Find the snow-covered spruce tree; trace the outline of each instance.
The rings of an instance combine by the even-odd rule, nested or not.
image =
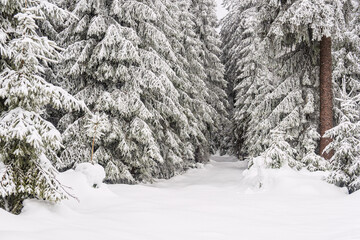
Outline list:
[[[275,129],[276,130],[271,130],[271,141],[268,148],[261,154],[265,160],[266,167],[273,168],[280,168],[283,166],[287,165],[293,168],[299,169],[303,166],[295,159],[296,154],[296,150],[292,147],[290,145],[287,141],[288,137],[284,131],[280,131]]]
[[[299,140],[294,146],[298,148],[299,154],[298,159],[302,161],[310,170],[322,170],[326,169],[328,164],[319,157],[314,154],[314,142],[321,136],[314,134],[319,124],[318,116],[322,117],[322,112],[318,113],[318,106],[322,104],[324,114],[327,101],[331,101],[331,89],[327,89],[330,95],[330,100],[324,94],[319,96],[324,100],[319,99],[318,89],[319,75],[317,69],[320,69],[320,78],[325,76],[324,72],[330,69],[325,69],[321,73],[321,66],[325,66],[322,61],[327,61],[324,57],[325,38],[327,42],[332,37],[339,37],[342,33],[341,29],[344,22],[343,1],[333,1],[320,0],[316,1],[288,1],[282,5],[282,9],[272,25],[270,32],[270,37],[271,41],[274,45],[274,49],[282,49],[274,53],[275,59],[280,60],[280,64],[284,63],[284,68],[277,72],[277,75],[286,82],[290,77],[291,89],[287,96],[295,92],[294,84],[299,84],[297,92],[301,93],[302,99],[298,98],[298,106],[304,101],[304,106],[300,106],[299,111],[299,120],[296,124],[296,118],[292,121],[284,122],[293,126],[300,125],[289,133]],[[320,82],[320,93],[325,92],[324,77]],[[333,123],[332,114],[325,113],[326,116],[331,116],[327,121]],[[319,142],[325,144],[327,140],[321,138]],[[325,126],[320,125],[321,131]],[[328,109],[331,113],[333,109]],[[325,121],[323,117],[321,122]]]
[[[183,84],[178,89],[181,95],[180,104],[187,109],[185,113],[189,121],[189,133],[190,141],[194,147],[195,151],[194,157],[197,162],[205,162],[208,160],[210,149],[208,142],[209,131],[214,124],[214,118],[217,115],[211,115],[211,105],[207,104],[206,99],[209,99],[209,93],[205,81],[207,77],[201,57],[204,55],[201,42],[195,31],[195,26],[194,17],[189,10],[192,2],[189,0],[177,2],[177,9],[173,10],[179,20],[179,26],[178,31],[180,34],[178,40],[182,45],[178,52],[176,52],[176,56],[179,60],[178,65],[182,66],[183,70],[180,74]]]
[[[254,51],[251,61],[255,63],[250,71],[246,67],[251,65],[241,63],[249,59],[237,57],[238,60],[231,59],[227,56],[228,61],[226,65],[227,71],[232,71],[229,80],[235,83],[234,89],[238,101],[234,109],[234,118],[244,120],[243,122],[233,121],[239,125],[235,127],[236,133],[234,143],[242,143],[240,152],[244,153],[250,157],[258,156],[269,147],[272,141],[271,130],[275,129],[285,132],[285,138],[296,153],[295,159],[315,170],[315,166],[321,168],[327,164],[317,162],[323,160],[315,155],[316,146],[314,145],[319,137],[316,133],[319,122],[318,118],[319,52],[319,42],[323,35],[329,35],[336,34],[339,20],[341,5],[340,1],[322,1],[257,1],[233,2],[232,7],[242,6],[238,11],[243,14],[242,22],[248,22],[246,26],[240,24],[233,32],[243,37],[238,37],[239,41],[232,46],[224,46],[234,52],[246,53],[251,46]],[[227,25],[231,26],[232,19],[229,17]],[[230,33],[224,29],[223,37]],[[249,75],[255,79],[248,83]],[[236,20],[236,14],[232,14]],[[224,53],[228,54],[229,50]]]
[[[269,40],[266,38],[269,32],[270,24],[276,16],[276,6],[270,6],[267,8],[265,3],[257,1],[227,1],[230,12],[224,20],[221,33],[223,38],[224,60],[226,68],[226,78],[233,87],[233,97],[234,106],[232,115],[233,131],[232,139],[230,143],[232,152],[241,157],[250,156],[257,156],[269,146],[265,139],[269,136],[272,127],[269,121],[265,121],[267,117],[272,113],[273,107],[272,99],[266,96],[274,89],[274,85],[277,80],[277,76],[273,72],[274,62],[269,53]]]
[[[62,185],[56,178],[56,171],[50,161],[58,161],[56,151],[61,147],[61,135],[51,123],[45,120],[42,115],[46,106],[50,105],[56,109],[61,109],[71,111],[85,109],[83,105],[61,88],[50,84],[44,78],[44,69],[48,63],[56,62],[60,57],[56,43],[44,36],[40,36],[37,23],[49,18],[62,20],[69,16],[65,11],[45,0],[30,0],[16,1],[7,0],[0,2],[1,28],[1,59],[2,63],[0,77],[0,170],[0,207],[14,213],[20,213],[23,201],[28,198],[42,199],[55,202],[67,197],[68,194]]]
[[[96,143],[94,156],[94,160],[105,167],[108,182],[120,182],[131,183],[135,181],[134,177],[140,180],[150,180],[158,160],[159,164],[164,161],[160,154],[160,150],[151,127],[150,123],[160,125],[159,113],[150,111],[141,98],[152,101],[162,107],[172,106],[175,113],[178,108],[171,105],[174,101],[170,98],[163,98],[168,104],[158,100],[159,95],[174,92],[171,83],[164,87],[164,80],[168,79],[164,72],[171,69],[163,69],[166,65],[156,53],[141,48],[142,41],[135,30],[129,26],[135,25],[140,31],[140,27],[157,30],[152,24],[156,16],[155,12],[145,4],[135,1],[113,1],[110,5],[100,1],[77,1],[74,5],[72,1],[65,2],[71,11],[78,17],[77,21],[71,22],[68,28],[64,30],[62,41],[67,48],[65,60],[58,76],[65,74],[71,79],[68,88],[81,99],[94,111],[106,115],[110,122],[109,128],[105,131],[102,139]],[[67,164],[90,161],[91,142],[82,130],[87,119],[83,117],[77,120],[64,131],[65,148],[61,156]],[[67,115],[61,121],[63,126],[73,121],[73,115]],[[121,25],[117,15],[123,18],[126,26]],[[158,40],[163,36],[157,32],[153,32]],[[154,73],[151,68],[161,71],[164,75]],[[141,17],[142,26],[137,22]]]
[[[341,92],[341,96],[338,100],[340,101],[340,121],[338,125],[326,132],[326,136],[334,139],[325,150],[329,151],[333,149],[335,153],[331,159],[331,172],[327,178],[328,182],[333,183],[341,187],[346,186],[350,194],[360,188],[360,95],[358,91],[354,96],[349,96],[352,95],[346,88],[348,84],[344,81],[343,88]]]
[[[342,89],[343,82],[346,81],[347,89],[351,89],[355,93],[360,91],[360,83],[359,79],[360,73],[360,68],[359,64],[360,60],[360,12],[359,14],[360,6],[360,0],[354,1],[345,1],[343,9],[344,18],[344,22],[341,30],[342,34],[338,35],[334,40],[333,49],[333,56],[334,61],[333,72],[333,77],[335,85],[336,91],[334,92],[335,96],[341,99],[343,95],[336,94],[339,93],[343,94]]]
[[[156,26],[162,33],[169,43],[167,51],[159,50],[164,47],[160,45],[156,47],[160,56],[165,59],[170,67],[176,74],[176,79],[172,79],[174,85],[179,94],[177,100],[180,107],[187,121],[184,131],[179,136],[186,144],[185,148],[186,152],[186,159],[198,162],[204,162],[208,160],[209,147],[209,143],[207,138],[209,129],[207,127],[215,124],[211,114],[211,107],[206,101],[207,89],[204,81],[206,77],[203,65],[201,61],[201,44],[194,31],[193,15],[189,12],[190,1],[161,1],[153,3],[145,3],[152,6],[161,20],[157,22]],[[148,34],[141,38],[146,42],[150,41],[148,47],[154,45],[154,34]],[[172,49],[172,54],[168,54],[170,49]]]
[[[230,103],[233,110],[231,114],[232,116],[231,139],[229,143],[230,152],[240,157],[249,155],[248,147],[258,147],[262,148],[260,144],[248,146],[245,142],[251,119],[250,115],[254,113],[254,108],[264,100],[264,93],[268,92],[270,86],[271,74],[267,69],[267,63],[264,58],[262,42],[267,30],[264,27],[261,20],[263,16],[261,11],[258,11],[258,1],[227,1],[229,12],[223,21],[221,32],[223,47],[223,60],[225,64],[226,71],[225,75],[229,86]],[[271,108],[266,108],[261,111],[269,111]]]
[[[208,151],[209,145],[206,135],[208,130],[206,123],[213,125],[210,105],[206,103],[204,95],[208,92],[204,80],[206,76],[197,51],[201,47],[191,27],[182,25],[184,20],[191,22],[192,15],[183,14],[181,7],[187,1],[128,1],[116,0],[108,2],[78,0],[74,5],[72,1],[63,1],[64,5],[77,16],[78,20],[69,22],[68,27],[62,32],[60,41],[67,48],[65,60],[58,70],[58,77],[65,76],[70,80],[65,87],[85,102],[93,111],[106,115],[110,123],[102,138],[95,145],[94,160],[105,167],[108,182],[118,182],[133,183],[139,181],[150,181],[154,178],[168,178],[192,165],[195,161],[199,161],[204,152]],[[83,131],[86,118],[82,117],[78,119],[76,115],[70,114],[61,118],[60,125],[64,131],[65,148],[62,152],[62,158],[68,167],[76,163],[90,160],[91,142]]]
[[[221,52],[221,48],[220,50],[221,43],[219,35],[216,30],[218,23],[216,13],[216,4],[214,0],[203,0],[197,1],[193,0],[191,3],[190,9],[194,16],[195,20],[195,32],[200,39],[203,55],[201,56],[203,65],[207,76],[206,81],[208,92],[208,97],[207,101],[212,107],[211,115],[213,116],[214,122],[209,132],[211,135],[206,137],[212,141],[212,151],[218,148],[223,141],[222,139],[226,137],[225,134],[224,128],[229,125],[229,120],[227,119],[228,99],[225,90],[227,86],[224,77],[224,68],[220,60]]]
[[[237,71],[235,69],[237,68],[235,62],[237,63],[240,58],[239,51],[234,51],[238,42],[239,44],[240,31],[236,31],[236,29],[240,29],[239,25],[242,18],[241,15],[242,10],[237,1],[224,1],[223,4],[227,5],[228,11],[227,15],[222,19],[221,25],[221,29],[220,33],[222,45],[221,46],[223,54],[221,59],[224,64],[225,70],[224,77],[227,82],[226,92],[228,96],[229,104],[229,116],[232,121],[229,125],[225,128],[229,135],[223,139],[222,148],[224,152],[228,152],[230,154],[236,154],[239,158],[242,154],[240,152],[241,147],[243,138],[241,137],[243,136],[241,128],[238,123],[244,122],[240,121],[235,123],[233,115],[234,103],[235,100],[233,88],[234,88],[234,79]],[[242,124],[243,126],[246,124]]]
[[[346,186],[350,193],[360,189],[359,178],[360,174],[358,149],[360,141],[359,134],[359,116],[360,112],[359,103],[360,97],[359,93],[360,89],[360,68],[359,64],[360,48],[360,26],[359,1],[348,1],[344,4],[345,22],[342,37],[335,39],[334,50],[334,68],[333,75],[335,86],[337,89],[336,93],[337,106],[335,111],[337,118],[337,126],[325,133],[334,139],[328,148],[334,151],[334,155],[331,159],[331,172],[327,180],[330,182],[340,186]]]

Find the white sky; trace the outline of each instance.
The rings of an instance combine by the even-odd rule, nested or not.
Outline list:
[[[224,0],[216,0],[217,6],[217,15],[219,20],[220,20],[225,16],[227,12],[226,9],[224,9],[221,5],[223,1]]]

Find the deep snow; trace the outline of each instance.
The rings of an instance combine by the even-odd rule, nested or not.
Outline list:
[[[182,175],[169,180],[162,180],[154,184],[140,185],[102,185],[96,189],[89,186],[86,176],[82,173],[71,170],[60,175],[61,180],[67,185],[72,187],[80,202],[73,199],[54,205],[34,200],[26,201],[25,207],[21,216],[14,216],[0,209],[0,239],[13,240],[63,240],[67,239],[92,240],[156,240],[227,240],[236,239],[251,240],[256,239],[283,240],[351,240],[360,239],[360,192],[348,196],[344,190],[321,181],[322,173],[297,172],[291,169],[269,170],[262,173],[265,178],[263,188],[257,189],[258,176],[252,172],[243,173],[247,164],[230,157],[213,156],[210,163],[199,169],[193,169]]]

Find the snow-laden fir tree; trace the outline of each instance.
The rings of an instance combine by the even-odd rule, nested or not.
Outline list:
[[[285,139],[296,152],[294,158],[306,165],[312,170],[323,169],[327,166],[315,153],[318,136],[317,131],[319,122],[318,117],[319,53],[319,42],[323,35],[337,35],[339,24],[342,20],[341,1],[268,1],[229,1],[230,14],[225,20],[222,32],[224,46],[225,62],[228,80],[234,84],[235,104],[233,118],[235,134],[232,144],[236,144],[235,149],[236,153],[252,157],[258,156],[269,147],[273,141],[271,132],[275,129],[279,131],[285,132]],[[227,43],[225,39],[232,39],[233,35],[237,39]]]
[[[48,83],[44,76],[44,70],[48,64],[56,62],[61,56],[56,43],[39,34],[38,22],[51,18],[61,21],[70,16],[65,11],[45,0],[30,0],[16,1],[6,0],[0,2],[1,28],[0,36],[1,62],[0,85],[0,175],[0,207],[17,214],[21,211],[23,199],[32,198],[41,199],[55,202],[67,197],[68,194],[62,185],[56,178],[56,171],[51,162],[59,161],[55,152],[61,147],[61,135],[54,126],[43,118],[44,108],[50,105],[54,108],[71,111],[85,109],[83,105],[62,89]]]
[[[215,125],[214,119],[217,115],[211,114],[212,106],[205,101],[209,98],[209,93],[205,81],[207,77],[201,56],[205,55],[204,54],[201,41],[195,31],[195,26],[194,17],[189,10],[191,7],[191,1],[182,1],[177,4],[178,9],[174,12],[179,20],[179,26],[178,31],[180,32],[179,39],[182,44],[181,50],[175,54],[180,61],[176,63],[183,67],[183,73],[181,73],[184,87],[180,87],[179,90],[182,97],[179,103],[187,109],[186,115],[189,120],[190,141],[194,147],[195,153],[194,157],[197,162],[204,162],[208,160],[210,150],[210,146],[208,143],[208,138],[210,135],[211,128]]]
[[[268,148],[261,154],[264,158],[266,167],[271,168],[280,168],[286,165],[291,166],[289,167],[300,169],[301,165],[295,158],[296,154],[296,150],[292,147],[290,145],[287,140],[288,137],[284,131],[280,131],[275,129],[276,130],[271,130],[271,141]]]
[[[200,39],[202,51],[202,63],[205,69],[205,72],[207,76],[206,81],[208,92],[207,96],[208,96],[207,102],[212,106],[211,116],[212,114],[215,123],[208,127],[212,128],[208,131],[211,135],[206,137],[212,141],[212,150],[217,149],[225,136],[224,128],[229,125],[229,121],[227,118],[227,114],[228,102],[225,90],[227,86],[224,77],[224,68],[220,60],[221,52],[221,48],[220,50],[221,43],[219,35],[216,30],[218,23],[216,13],[216,2],[213,0],[203,0],[197,1],[193,0],[191,3],[190,9],[194,16],[195,22],[195,32]]]
[[[267,38],[270,28],[270,24],[276,16],[276,6],[272,6],[266,7],[267,3],[256,1],[226,1],[230,11],[224,20],[221,32],[223,41],[224,60],[226,69],[226,77],[233,89],[231,96],[234,106],[233,105],[232,121],[233,125],[232,130],[233,135],[230,143],[232,152],[239,156],[257,156],[267,147],[266,138],[269,136],[271,128],[271,122],[265,121],[272,112],[273,108],[272,98],[266,97],[274,88],[274,85],[278,78],[273,72],[274,65],[273,60],[268,51],[270,47],[270,42]]]
[[[301,97],[295,98],[292,102],[296,101],[299,108],[299,115],[292,120],[288,118],[293,114],[294,110],[280,123],[290,126],[287,130],[291,136],[298,138],[298,143],[292,144],[299,152],[298,159],[303,163],[311,170],[323,170],[327,168],[328,164],[315,154],[316,148],[314,144],[321,136],[315,132],[319,125],[321,131],[322,127],[319,123],[318,115],[319,97],[318,91],[319,77],[318,69],[323,60],[319,55],[319,50],[323,42],[324,38],[337,38],[341,37],[344,24],[344,15],[346,15],[343,5],[344,1],[328,1],[321,0],[317,1],[288,1],[282,5],[282,10],[272,24],[269,35],[274,48],[281,50],[274,53],[275,59],[280,60],[280,64],[285,65],[276,73],[282,79],[286,79],[278,86],[284,86],[284,82],[291,83],[290,91],[285,99],[290,95],[296,96],[296,92],[300,93]],[[302,101],[305,106],[300,106]],[[333,118],[328,121],[332,122]]]
[[[359,64],[360,60],[360,13],[359,14],[360,6],[360,1],[356,0],[352,1],[345,1],[343,8],[344,17],[344,21],[341,30],[342,34],[338,36],[334,41],[333,53],[334,57],[333,77],[335,85],[338,89],[335,92],[335,96],[341,98],[343,95],[337,95],[337,93],[343,94],[342,89],[343,82],[346,81],[347,89],[351,89],[355,93],[360,90],[360,83],[359,79],[360,73],[360,68]]]
[[[359,93],[360,87],[360,29],[359,25],[360,21],[360,16],[359,9],[360,5],[359,1],[347,1],[344,6],[345,18],[345,22],[342,36],[335,41],[334,52],[335,59],[333,79],[337,87],[336,101],[337,126],[327,132],[327,135],[333,137],[333,141],[329,146],[329,150],[334,150],[334,155],[331,160],[331,172],[327,180],[337,185],[347,187],[350,193],[354,192],[360,188],[360,180],[359,149],[360,144],[359,131],[360,112],[359,103],[360,97]]]
[[[79,19],[69,21],[68,25],[61,35],[60,41],[66,48],[65,60],[57,70],[59,78],[66,76],[69,80],[64,87],[83,100],[91,110],[106,115],[110,123],[102,138],[95,143],[94,160],[104,166],[107,174],[106,181],[132,183],[139,181],[150,181],[154,178],[168,178],[206,157],[209,147],[209,143],[205,136],[210,135],[208,127],[214,124],[211,105],[206,102],[207,88],[205,82],[207,76],[200,58],[201,44],[193,29],[193,16],[188,12],[189,1],[174,1],[158,0],[154,1],[116,0],[107,2],[78,0],[74,4],[71,0],[62,2]],[[84,133],[85,117],[69,114],[62,118],[59,125],[64,131],[65,144],[61,156],[67,168],[79,162],[90,161],[91,140]]]
[[[360,188],[360,96],[359,91],[355,94],[347,89],[345,88],[351,84],[346,84],[345,79],[341,93],[341,97],[337,100],[341,102],[340,103],[339,116],[340,114],[340,121],[337,126],[327,131],[326,135],[333,138],[333,140],[325,150],[329,151],[334,149],[334,154],[331,160],[331,172],[327,178],[328,182],[333,183],[341,187],[346,186],[350,194]]]
[[[72,80],[67,88],[83,100],[92,110],[106,115],[110,122],[109,128],[104,131],[105,135],[96,144],[94,156],[94,160],[106,168],[108,182],[120,182],[131,183],[135,181],[134,177],[140,180],[149,180],[157,163],[164,162],[150,123],[160,127],[159,113],[145,105],[142,98],[152,102],[148,105],[157,107],[165,111],[164,107],[172,107],[173,113],[167,112],[172,115],[180,112],[174,102],[177,95],[166,96],[166,94],[175,92],[173,85],[166,75],[167,70],[171,75],[171,70],[163,60],[154,51],[141,48],[142,41],[135,30],[130,27],[134,25],[143,34],[154,35],[155,43],[162,42],[165,46],[162,50],[166,50],[166,40],[153,24],[156,18],[156,13],[148,6],[138,1],[112,1],[110,5],[100,1],[78,1],[75,4],[71,1],[66,3],[71,11],[79,18],[72,22],[63,33],[63,44],[67,47],[65,60],[58,76],[65,74]],[[64,130],[65,148],[61,155],[67,165],[79,162],[90,161],[90,154],[91,142],[82,130],[86,121],[84,117],[77,120]],[[62,124],[72,122],[73,115],[68,115],[61,120]],[[121,25],[122,20],[127,24]]]
[[[223,21],[221,32],[223,44],[223,59],[226,69],[225,75],[229,85],[230,104],[232,109],[232,123],[230,141],[230,151],[240,157],[248,154],[247,146],[244,142],[246,138],[245,136],[251,119],[250,116],[254,108],[259,103],[255,100],[263,101],[264,97],[263,93],[266,93],[269,86],[269,81],[271,78],[271,74],[267,69],[267,65],[262,50],[262,36],[267,34],[261,23],[261,13],[258,9],[258,5],[257,1],[227,1],[229,12]]]

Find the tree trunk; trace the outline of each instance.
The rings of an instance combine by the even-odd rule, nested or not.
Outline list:
[[[332,139],[323,137],[325,132],[333,127],[333,108],[332,77],[332,67],[331,44],[331,38],[323,36],[320,45],[320,132],[321,136],[320,143],[320,155],[328,160],[333,156],[333,152],[327,153],[323,152],[324,148],[332,141]]]

